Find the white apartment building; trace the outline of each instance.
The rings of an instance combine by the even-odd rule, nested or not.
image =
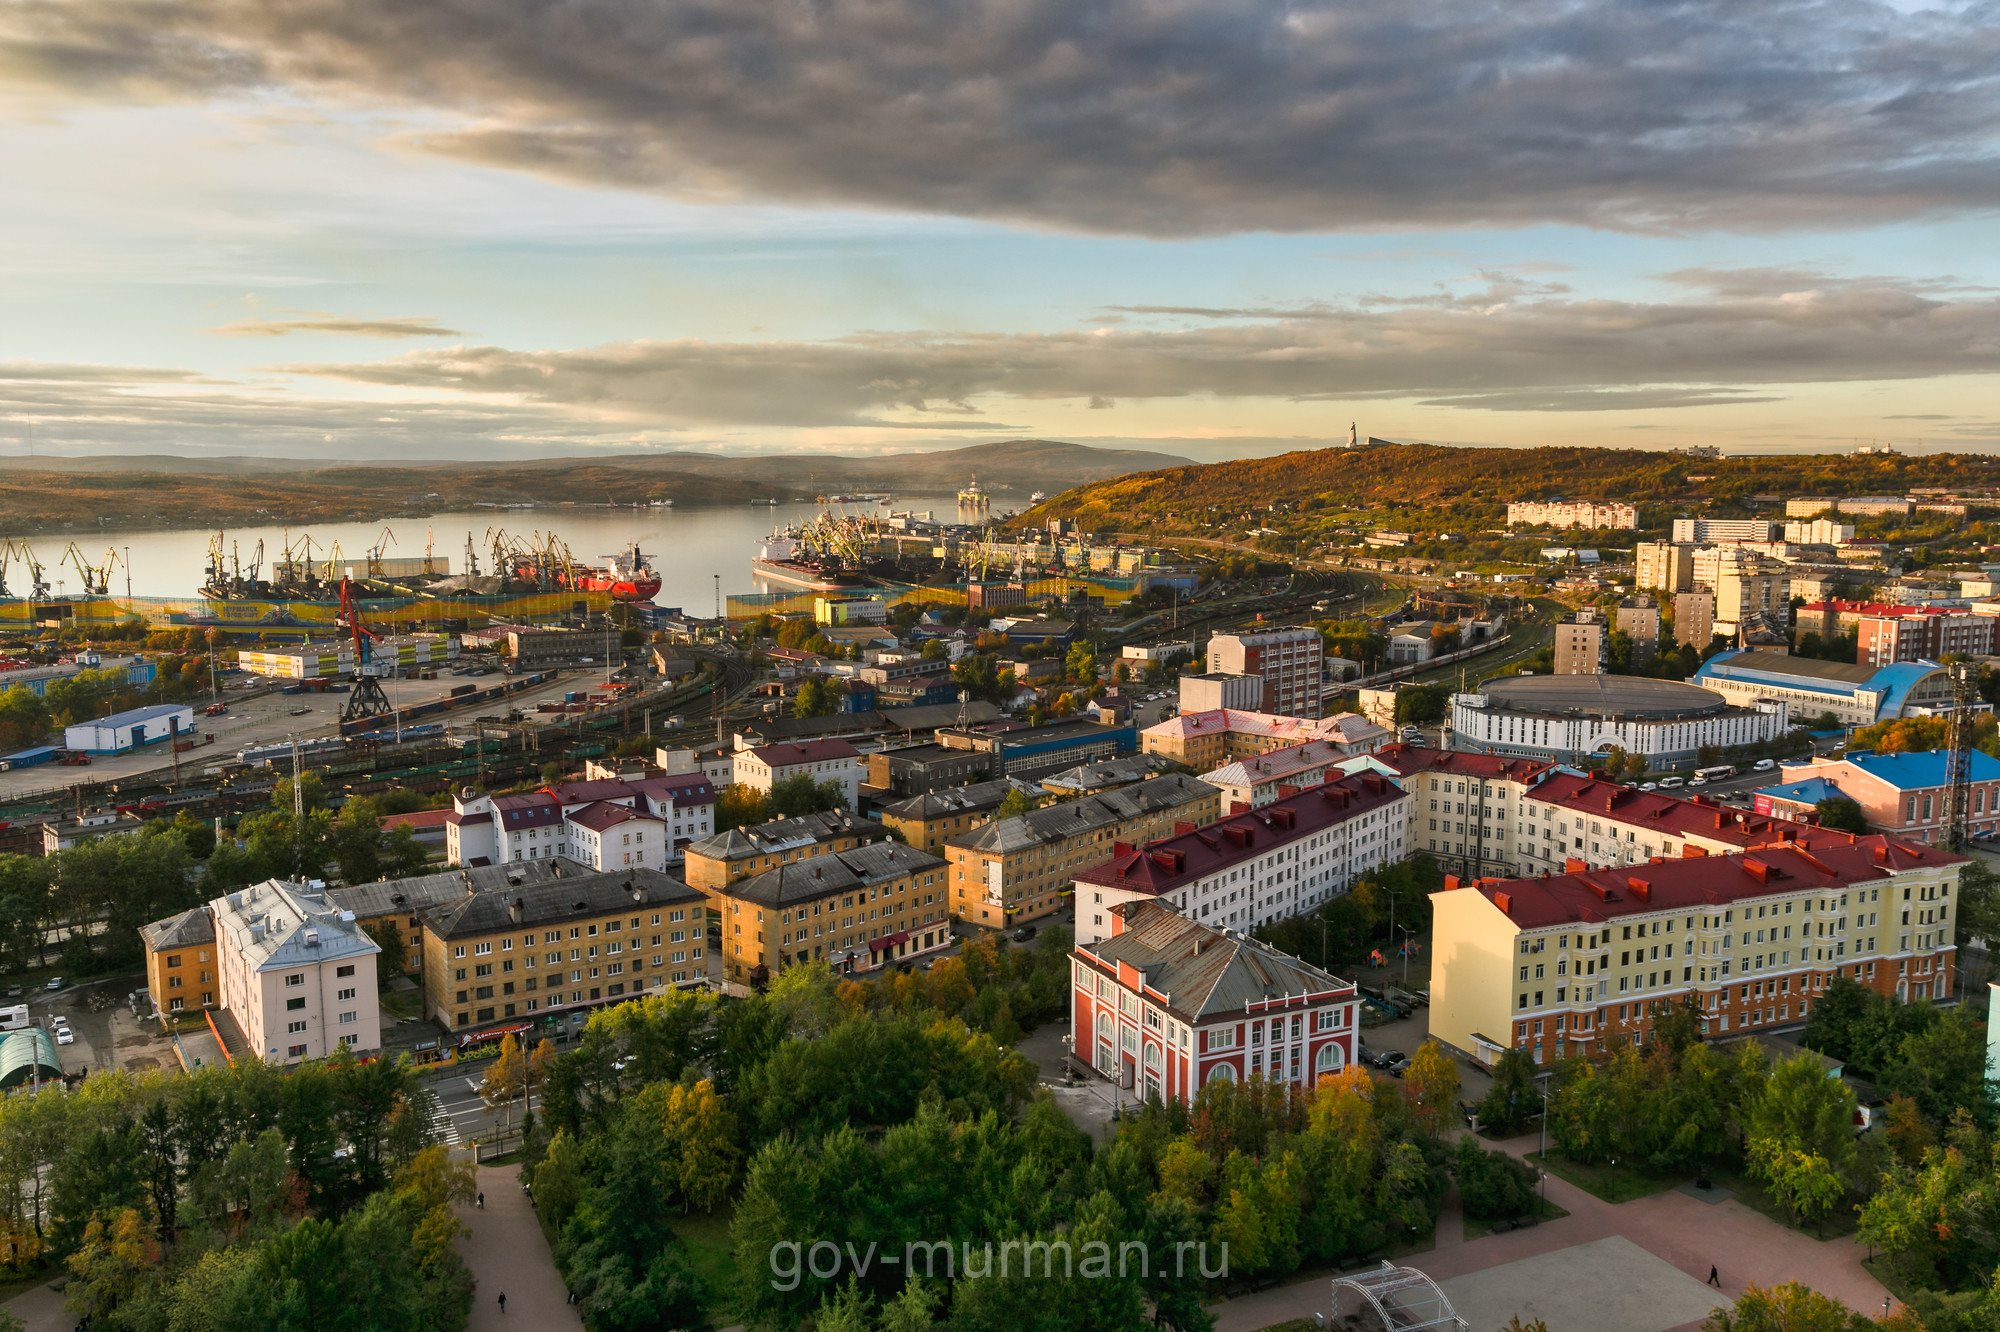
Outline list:
[[[1613,502],[1600,504],[1558,501],[1549,503],[1525,502],[1509,503],[1507,511],[1507,525],[1549,526],[1563,528],[1574,527],[1588,529],[1637,529],[1636,506]]]
[[[1804,545],[1839,545],[1848,543],[1854,538],[1855,526],[1824,518],[1785,522],[1783,530],[1784,541]]]
[[[840,785],[844,794],[845,808],[852,812],[856,809],[862,769],[860,754],[852,745],[841,739],[823,739],[801,742],[781,742],[740,751],[735,755],[735,779],[737,783],[767,793],[777,783],[804,773],[819,782],[834,781]]]
[[[667,831],[659,818],[623,805],[601,802],[586,806],[565,818],[569,858],[584,862],[600,872],[635,866],[663,869],[667,858]]]
[[[1077,944],[1090,945],[1112,933],[1111,910],[1129,901],[1157,901],[1191,920],[1240,932],[1310,910],[1347,890],[1358,877],[1402,858],[1408,797],[1390,780],[1373,771],[1339,777],[1270,805],[1140,845],[1118,842],[1110,857],[1074,877]]]
[[[1769,542],[1776,537],[1779,525],[1764,519],[1722,519],[1678,518],[1672,522],[1671,539],[1674,543],[1739,542]]]
[[[1323,641],[1318,630],[1309,626],[1243,634],[1216,635],[1209,640],[1207,668],[1209,674],[1255,675],[1263,678],[1263,712],[1314,719],[1321,715]]]
[[[1375,757],[1397,774],[1393,779],[1411,796],[1403,855],[1431,853],[1451,872],[1477,876],[1518,874],[1509,829],[1524,794],[1552,770],[1549,762],[1410,746],[1392,746]]]
[[[566,783],[544,791],[487,797],[467,787],[454,797],[454,808],[445,818],[447,860],[465,867],[566,856],[605,871],[633,864],[663,870],[689,844],[713,833],[714,789],[700,773],[632,780],[604,779]],[[606,841],[615,826],[615,841]]]
[[[354,914],[331,905],[320,887],[272,879],[211,901],[221,1005],[234,1019],[258,1057],[277,1064],[326,1057],[343,1046],[358,1054],[381,1049],[381,1027],[377,993],[377,945],[356,922]]]

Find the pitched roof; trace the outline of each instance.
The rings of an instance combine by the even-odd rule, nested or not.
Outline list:
[[[1168,1009],[1196,1024],[1207,1018],[1236,1013],[1262,1001],[1312,994],[1352,996],[1355,985],[1249,938],[1203,925],[1151,901],[1136,901],[1112,908],[1124,921],[1123,931],[1075,949],[1076,956],[1116,976],[1121,963],[1142,973],[1144,986],[1163,996]]]
[[[1850,845],[1812,847],[1767,845],[1745,853],[1658,861],[1627,867],[1572,872],[1543,878],[1482,880],[1468,887],[1455,887],[1449,878],[1445,891],[1478,891],[1522,929],[1546,928],[1569,923],[1596,924],[1621,917],[1665,911],[1698,911],[1727,906],[1747,898],[1847,887],[1888,877],[1891,871],[1967,862],[1965,857],[1878,835],[1854,839]]]
[[[993,854],[1003,854],[1072,837],[1149,813],[1174,809],[1219,795],[1214,786],[1183,774],[1168,774],[1126,787],[1030,811],[1023,815],[992,821],[947,840],[947,846]]]
[[[213,920],[207,906],[202,906],[141,926],[140,933],[148,950],[156,952],[170,948],[194,946],[213,943],[215,936]]]
[[[445,939],[491,934],[519,926],[540,926],[587,916],[602,916],[622,907],[695,906],[706,901],[701,892],[657,870],[636,868],[614,872],[584,873],[572,878],[468,896],[425,913],[426,928]],[[519,905],[519,920],[512,912]]]
[[[386,832],[398,827],[409,827],[415,829],[445,826],[454,811],[443,809],[384,815],[378,821],[379,827]]]
[[[1767,843],[1782,835],[1795,835],[1801,826],[1793,822],[1727,807],[1702,797],[1685,798],[1662,792],[1646,792],[1621,784],[1558,769],[1527,794],[1529,799],[1577,812],[1605,817],[1659,831],[1665,836],[1698,837],[1746,848]]]
[[[1344,719],[1356,714],[1341,714],[1334,717],[1311,719],[1225,708],[1184,713],[1148,728],[1144,734],[1158,738],[1185,738],[1229,732],[1281,738],[1296,742],[1314,738],[1345,737]]]
[[[1374,754],[1375,758],[1404,777],[1421,772],[1437,772],[1493,780],[1530,781],[1554,765],[1545,761],[1399,744],[1388,745]]]
[[[878,823],[858,818],[844,809],[839,809],[772,821],[746,828],[725,829],[690,844],[685,853],[723,861],[774,854],[848,836],[870,838],[886,835],[887,830]]]
[[[661,822],[656,816],[621,805],[607,802],[596,802],[573,812],[568,816],[567,821],[595,832],[601,832],[624,823],[635,821]]]
[[[1837,774],[1846,765],[1900,791],[1940,787],[1946,785],[1948,757],[1947,751],[1883,753],[1850,750],[1843,758],[1789,768],[1787,774],[1803,771],[1818,775]],[[2000,761],[1978,750],[1970,750],[1970,780],[1981,782],[2000,779]]]
[[[472,866],[444,872],[327,889],[328,900],[366,920],[393,914],[414,914],[470,894],[551,881],[562,876],[587,875],[594,872],[588,865],[558,857],[493,865]]]
[[[704,773],[684,773],[647,778],[632,784],[634,789],[652,801],[662,803],[670,800],[676,808],[715,804],[716,794],[713,784]]]
[[[517,830],[557,825],[561,822],[562,808],[556,798],[544,791],[527,794],[495,796],[491,802],[500,826],[505,830]]]
[[[1845,796],[1835,781],[1826,778],[1814,777],[1803,780],[1757,789],[1752,794],[1776,800],[1816,805],[1823,800]]]
[[[740,881],[724,891],[730,896],[752,901],[769,908],[777,908],[909,875],[945,869],[946,861],[922,851],[899,843],[887,842],[845,850],[782,865]]]
[[[879,816],[910,820],[928,820],[961,813],[990,811],[997,808],[1009,794],[1018,791],[1036,799],[1047,795],[1044,791],[1015,779],[1004,778],[928,792],[878,807]]]
[[[836,737],[799,742],[789,741],[759,746],[749,751],[750,755],[767,766],[774,769],[810,763],[834,761],[859,758],[859,752],[845,740]]]
[[[1312,834],[1409,799],[1408,795],[1385,778],[1370,773],[1341,777],[1258,809],[1231,815],[1211,824],[1136,847],[1120,843],[1112,858],[1077,873],[1074,880],[1150,895],[1168,892]]]
[[[1243,786],[1277,782],[1303,774],[1322,771],[1347,757],[1336,744],[1326,741],[1308,741],[1302,744],[1275,749],[1254,757],[1242,759],[1202,775],[1202,779],[1218,786]]]
[[[543,789],[565,807],[587,804],[600,801],[628,800],[637,797],[636,784],[615,778],[560,783]]]
[[[258,972],[319,963],[338,958],[362,956],[381,952],[380,947],[356,924],[354,913],[331,903],[324,891],[272,878],[209,902],[218,940],[225,940]]]

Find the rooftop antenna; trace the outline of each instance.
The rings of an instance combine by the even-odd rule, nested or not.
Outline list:
[[[1952,851],[1961,851],[1966,846],[1970,810],[1971,756],[1976,716],[1974,708],[1978,699],[1978,667],[1970,662],[1957,662],[1948,667],[1953,693],[1953,710],[1949,722],[1946,778],[1948,809],[1947,844]]]

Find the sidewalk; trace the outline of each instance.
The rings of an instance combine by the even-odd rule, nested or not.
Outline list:
[[[1440,1282],[1619,1235],[1699,1281],[1705,1281],[1712,1263],[1723,1286],[1717,1300],[1734,1300],[1751,1283],[1767,1287],[1793,1280],[1842,1300],[1851,1308],[1867,1313],[1880,1308],[1887,1292],[1861,1265],[1867,1248],[1852,1237],[1822,1241],[1788,1229],[1735,1200],[1710,1205],[1673,1189],[1613,1206],[1551,1174],[1546,1181],[1548,1199],[1571,1214],[1538,1226],[1464,1241],[1455,1188],[1445,1205],[1432,1251],[1412,1256],[1406,1262]],[[1217,1332],[1249,1332],[1328,1310],[1330,1278],[1321,1276],[1215,1306]],[[1497,1144],[1518,1158],[1538,1149],[1538,1137],[1529,1135]]]
[[[486,1194],[486,1208],[462,1207],[456,1211],[471,1233],[460,1239],[459,1252],[477,1280],[467,1332],[539,1332],[543,1329],[583,1328],[579,1309],[567,1303],[567,1292],[534,1213],[522,1191],[516,1166],[478,1168],[478,1188]],[[506,1313],[502,1315],[497,1298],[503,1291],[507,1297]]]

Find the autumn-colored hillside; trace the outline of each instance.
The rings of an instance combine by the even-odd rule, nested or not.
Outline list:
[[[1468,517],[1500,516],[1508,500],[1568,498],[1688,505],[1768,493],[1782,496],[1904,494],[1919,486],[1975,490],[2000,485],[2000,459],[1975,454],[1782,456],[1708,460],[1667,453],[1605,448],[1480,449],[1381,445],[1360,449],[1333,448],[1136,474],[1064,492],[1024,516],[1031,521],[1070,516],[1090,528],[1168,521],[1213,507],[1230,512],[1260,511],[1275,503],[1296,509],[1453,508]]]

